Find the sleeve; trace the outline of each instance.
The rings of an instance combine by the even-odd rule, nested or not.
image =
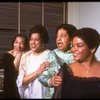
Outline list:
[[[11,69],[11,67],[14,68],[11,66],[14,66],[13,60],[14,62],[14,56],[10,55],[12,54],[6,53],[3,55],[2,63],[3,61],[3,68],[7,68],[5,67],[10,66]]]
[[[55,89],[54,93],[52,97],[52,99],[60,99],[64,96],[62,96],[63,93],[62,88],[65,88],[63,87],[64,83],[63,80],[64,82],[64,77],[66,76],[64,76],[66,72],[66,64],[64,63],[63,65],[59,70],[58,76],[62,77],[62,85],[61,85],[57,87],[55,87]]]
[[[3,57],[2,64],[2,65],[4,69],[4,82],[5,86],[8,86],[8,82],[9,80],[14,83],[14,81],[15,81],[17,76],[17,72],[15,71],[15,67],[13,62],[14,60],[14,58],[11,54],[5,53]],[[13,76],[12,77],[12,75],[13,75]]]
[[[47,70],[44,71],[38,78],[39,80],[44,86],[49,87],[50,87],[48,83],[49,83],[50,78],[57,72],[60,66],[59,65],[57,62],[55,55],[52,50],[48,55],[47,60],[47,61],[51,62],[51,63]]]
[[[19,67],[19,71],[18,76],[16,82],[17,80],[17,86],[19,87],[23,86],[22,85],[23,78],[26,72],[26,67],[25,69],[26,64],[25,62],[25,58],[24,54],[21,58]]]
[[[19,67],[19,72],[16,82],[18,89],[19,93],[22,99],[24,96],[24,92],[27,88],[29,86],[25,85],[22,85],[24,75],[26,74],[26,70],[25,67],[26,65],[25,60],[25,56],[22,56],[21,59]]]

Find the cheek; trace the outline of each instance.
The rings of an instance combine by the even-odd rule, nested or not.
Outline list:
[[[80,50],[79,53],[79,57],[80,59],[84,59],[88,54],[87,50]]]
[[[13,45],[14,49],[17,45],[15,42]]]
[[[66,40],[63,40],[64,45],[67,47],[69,44],[69,39],[64,39]]]
[[[24,44],[20,46],[23,50],[25,46],[24,45]]]

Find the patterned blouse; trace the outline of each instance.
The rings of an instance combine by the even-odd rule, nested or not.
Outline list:
[[[39,76],[39,80],[44,86],[49,87],[50,87],[49,90],[47,97],[48,98],[52,98],[52,96],[54,92],[54,88],[49,86],[49,84],[48,84],[50,79],[60,68],[64,63],[68,63],[67,64],[75,62],[74,61],[73,56],[70,50],[69,50],[65,52],[62,51],[57,48],[52,51],[48,53],[47,61],[51,62],[51,63],[50,67]]]

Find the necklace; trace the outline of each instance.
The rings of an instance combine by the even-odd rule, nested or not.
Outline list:
[[[83,66],[84,73],[89,74],[91,71],[92,70],[88,68],[84,68]]]

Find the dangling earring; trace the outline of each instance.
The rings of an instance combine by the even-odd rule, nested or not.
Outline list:
[[[72,48],[72,40],[69,44],[69,47]]]
[[[42,45],[42,48],[44,48],[44,42]]]

